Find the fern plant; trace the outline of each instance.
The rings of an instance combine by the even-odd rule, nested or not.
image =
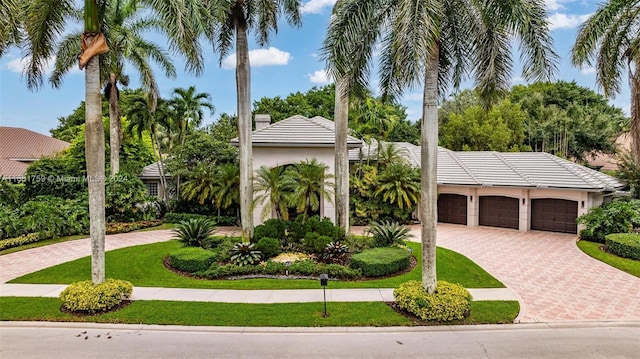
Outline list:
[[[182,242],[189,246],[199,246],[206,249],[211,246],[213,235],[216,229],[216,224],[211,219],[200,217],[202,218],[195,218],[177,223],[173,230],[174,236],[173,238]]]
[[[260,251],[255,249],[254,244],[244,243],[237,243],[231,250],[231,261],[235,264],[239,266],[252,265],[256,264],[260,262],[262,256]]]
[[[367,230],[373,237],[375,242],[375,247],[381,247],[390,246],[396,244],[403,244],[403,242],[413,237],[408,226],[401,225],[397,222],[385,221],[381,222],[373,222]]]

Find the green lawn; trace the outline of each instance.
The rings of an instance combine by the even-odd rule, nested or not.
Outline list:
[[[328,318],[323,317],[323,303],[246,304],[163,301],[137,301],[128,306],[117,311],[101,315],[82,317],[60,312],[61,301],[57,298],[0,297],[0,321],[61,321],[111,323],[218,326],[246,326],[303,327],[338,326],[412,326],[414,322],[399,314],[382,302],[346,303],[328,303],[327,310],[329,314]],[[511,323],[518,313],[519,309],[518,302],[471,302],[471,316],[454,324],[507,323]]]
[[[637,277],[640,277],[640,261],[620,257],[603,251],[598,248],[604,244],[581,240],[577,242],[578,247],[584,252],[590,256],[614,267]]]
[[[132,282],[134,286],[155,287],[190,288],[241,289],[313,289],[318,287],[317,280],[287,280],[265,279],[228,280],[206,280],[184,277],[171,272],[163,266],[163,259],[172,251],[179,248],[183,245],[176,241],[169,241],[120,249],[106,252],[106,277],[122,279]],[[504,287],[504,285],[470,260],[458,253],[442,248],[437,248],[437,273],[438,279],[460,284],[468,288],[483,288]],[[10,283],[49,283],[66,284],[91,278],[90,269],[90,256],[35,272],[13,280]],[[394,288],[407,280],[421,280],[421,251],[419,243],[409,243],[419,263],[411,272],[391,278],[363,281],[331,281],[328,285],[332,288]]]

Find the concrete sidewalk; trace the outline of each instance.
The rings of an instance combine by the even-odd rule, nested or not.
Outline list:
[[[231,290],[209,289],[164,288],[156,287],[134,287],[132,300],[156,300],[210,302],[237,303],[288,303],[323,302],[323,289],[277,290]],[[375,288],[371,289],[326,289],[327,302],[365,302],[380,301],[389,302],[394,301],[393,294],[393,288]],[[0,284],[0,296],[57,297],[67,285],[51,284]],[[468,289],[475,301],[518,301],[517,295],[508,288],[472,288]]]

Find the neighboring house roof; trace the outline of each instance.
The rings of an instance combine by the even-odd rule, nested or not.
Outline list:
[[[618,170],[618,160],[615,155],[609,154],[601,154],[603,153],[597,155],[592,159],[588,161],[591,166],[605,170]],[[630,132],[626,132],[616,138],[615,145],[618,151],[631,151],[631,143],[632,141]]]
[[[437,183],[441,185],[454,185],[488,187],[502,187],[550,189],[570,189],[592,191],[610,191],[625,187],[622,183],[610,176],[544,152],[529,152],[501,153],[493,151],[471,152],[454,152],[439,146],[438,155]],[[393,143],[403,151],[408,162],[415,167],[420,167],[420,147],[409,143]],[[349,160],[358,160],[358,152],[365,154],[369,150],[365,147],[359,151],[351,150]],[[375,149],[372,143],[371,156],[375,156]]]
[[[0,176],[11,177],[23,177],[29,164],[43,157],[48,157],[53,156],[57,153],[66,149],[71,145],[67,142],[63,141],[22,128],[0,126]]]
[[[142,171],[138,177],[141,179],[156,179],[160,178],[160,172],[158,166],[158,162],[155,162],[155,163],[145,166]],[[164,173],[166,177],[171,177],[171,175],[166,171],[166,167],[163,166]]]
[[[312,118],[296,115],[270,125],[264,128],[252,132],[252,143],[254,147],[334,147],[335,145],[335,126],[334,122],[322,117],[318,116]],[[356,148],[362,146],[362,141],[351,136],[347,136],[347,144],[348,148]],[[231,139],[231,145],[238,146],[238,138]]]

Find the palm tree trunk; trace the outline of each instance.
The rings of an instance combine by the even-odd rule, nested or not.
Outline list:
[[[349,102],[348,95],[348,84],[344,79],[336,80],[335,107],[334,117],[335,125],[335,155],[336,189],[335,193],[336,215],[336,224],[345,230],[345,234],[349,234],[349,168],[347,143],[348,121],[348,106]]]
[[[252,157],[252,133],[250,86],[250,67],[248,51],[247,34],[247,28],[244,20],[236,20],[236,74],[237,96],[239,141],[240,167],[240,200],[242,235],[243,241],[248,242],[253,236],[253,220],[251,210],[251,206],[253,198],[252,177],[253,170]]]
[[[110,124],[110,173],[112,177],[119,173],[119,161],[121,138],[120,108],[119,108],[117,92],[117,81],[115,73],[111,73],[110,76],[109,108]]]
[[[437,225],[437,162],[438,140],[438,110],[437,106],[438,86],[438,70],[439,48],[437,44],[434,53],[430,54],[429,62],[426,69],[423,99],[423,112],[421,128],[421,191],[420,214],[423,263],[422,274],[422,283],[428,293],[433,294],[436,288],[436,247]]]
[[[105,236],[105,177],[104,131],[101,110],[99,58],[95,57],[89,61],[85,71],[85,100],[86,104],[85,131],[85,142],[89,200],[90,231],[92,252],[91,256],[92,260],[91,270],[92,274],[92,283],[97,284],[105,281],[105,260],[104,256]]]
[[[632,148],[631,152],[633,156],[636,166],[640,166],[640,58],[635,64],[635,72],[630,74],[631,90],[631,124],[630,129],[632,141]]]

